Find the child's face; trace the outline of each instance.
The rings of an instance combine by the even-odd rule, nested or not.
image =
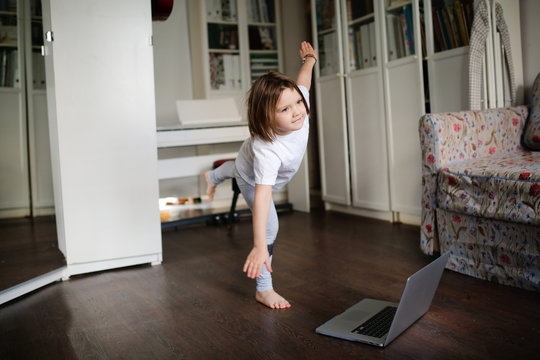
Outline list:
[[[285,88],[281,93],[276,105],[275,119],[279,135],[286,135],[294,131],[301,129],[306,115],[306,109],[301,94],[294,89]]]

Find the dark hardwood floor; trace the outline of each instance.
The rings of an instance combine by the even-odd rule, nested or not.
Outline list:
[[[0,290],[4,290],[18,284],[59,268],[66,264],[64,256],[58,248],[57,232],[55,220],[54,216],[43,216],[32,219],[28,218],[6,219],[0,220]]]
[[[540,350],[540,294],[478,280],[446,270],[429,312],[384,349],[318,335],[313,331],[316,327],[366,296],[399,301],[406,277],[432,260],[420,252],[418,227],[361,218],[337,213],[317,211],[311,214],[285,213],[280,215],[280,230],[274,253],[274,286],[293,304],[289,310],[270,310],[254,301],[254,281],[246,278],[240,270],[251,245],[251,221],[246,217],[236,224],[230,237],[225,227],[200,225],[163,232],[163,265],[133,267],[74,277],[67,281],[53,284],[0,307],[0,359],[350,359],[536,359]]]

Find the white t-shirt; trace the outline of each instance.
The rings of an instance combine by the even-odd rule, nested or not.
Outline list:
[[[285,135],[277,135],[273,142],[264,141],[257,137],[246,139],[242,145],[236,160],[236,167],[238,172],[244,181],[254,186],[255,184],[272,185],[274,189],[279,189],[287,184],[297,171],[304,156],[307,144],[309,132],[309,116],[306,115],[302,128]],[[298,86],[305,100],[309,108],[309,90],[303,86]]]

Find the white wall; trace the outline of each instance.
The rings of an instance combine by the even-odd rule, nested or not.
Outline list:
[[[166,21],[156,21],[152,22],[154,47],[154,66],[157,125],[175,124],[178,120],[175,102],[179,99],[193,99],[191,67],[187,12],[185,0],[175,0],[171,14]]]
[[[536,0],[520,0],[521,28],[521,39],[523,54],[523,72],[525,93],[524,104],[530,104],[530,92],[534,79],[540,72],[540,42],[539,38],[540,32],[540,1]]]

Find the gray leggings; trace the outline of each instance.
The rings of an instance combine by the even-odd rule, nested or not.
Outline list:
[[[208,175],[209,179],[214,186],[216,186],[227,179],[231,178],[235,178],[242,194],[250,209],[253,210],[254,197],[255,193],[255,187],[249,184],[242,179],[238,173],[234,161],[229,161],[224,163],[219,167],[209,172]],[[268,219],[266,229],[266,237],[270,258],[270,262],[272,261],[273,247],[279,228],[277,213],[275,206],[272,199],[270,206]],[[261,275],[256,279],[257,283],[257,291],[261,292],[273,289],[271,274],[263,264]]]

